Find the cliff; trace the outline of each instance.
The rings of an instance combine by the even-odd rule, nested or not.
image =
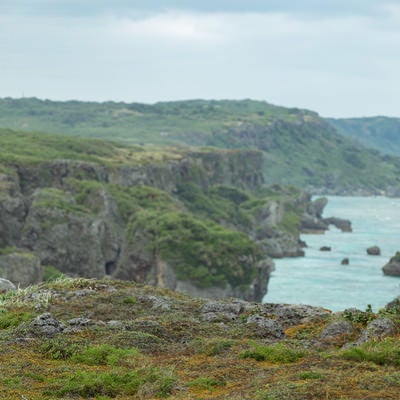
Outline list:
[[[151,150],[96,141],[72,139],[59,136],[37,134],[31,135],[5,130],[0,138],[5,147],[13,140],[26,140],[25,146],[15,148],[14,153],[5,153],[0,172],[0,275],[24,286],[38,282],[55,269],[66,274],[91,278],[111,277],[145,283],[206,297],[240,297],[244,299],[261,301],[266,292],[270,274],[274,267],[271,257],[299,256],[303,254],[299,238],[301,219],[308,215],[312,207],[310,196],[294,188],[263,185],[261,152],[251,150]],[[31,141],[41,152],[27,152]]]
[[[400,166],[398,158],[383,155],[360,144],[363,138],[374,138],[375,142],[385,143],[386,149],[396,147],[397,140],[391,132],[398,129],[398,122],[382,118],[376,120],[355,122],[354,129],[361,139],[357,143],[335,130],[339,125],[329,123],[314,112],[295,108],[279,107],[266,102],[249,100],[233,101],[199,100],[157,103],[152,105],[135,103],[115,103],[57,102],[26,99],[0,99],[0,126],[28,132],[44,131],[82,137],[94,137],[143,146],[211,146],[219,148],[261,150],[263,157],[263,172],[268,184],[295,185],[315,194],[369,195],[388,194],[396,195],[400,189]],[[351,127],[354,121],[342,121],[344,128]]]

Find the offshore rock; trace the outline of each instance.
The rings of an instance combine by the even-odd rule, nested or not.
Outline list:
[[[400,276],[400,252],[396,252],[396,254],[390,259],[388,263],[384,265],[382,269],[384,274],[386,275],[393,276]]]
[[[337,228],[341,230],[343,232],[352,232],[351,221],[347,220],[348,219],[343,219],[335,217],[329,217],[331,218],[326,218],[325,217],[324,222],[329,225],[333,225]]]
[[[381,253],[381,251],[379,247],[377,246],[371,246],[366,249],[367,254],[370,255],[380,255]]]

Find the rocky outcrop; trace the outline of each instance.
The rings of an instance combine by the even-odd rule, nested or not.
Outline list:
[[[366,342],[371,341],[375,341],[382,340],[387,337],[393,336],[396,331],[395,324],[393,320],[389,318],[377,318],[369,323],[358,340],[356,344],[359,345]]]
[[[43,272],[39,257],[34,253],[26,251],[24,252],[17,252],[5,255],[0,255],[0,276],[10,280],[20,287],[26,287],[33,284],[41,282],[43,278]]]
[[[384,265],[382,269],[384,274],[386,275],[393,276],[400,276],[400,252],[396,252],[396,254],[390,259],[388,263]]]
[[[352,232],[351,221],[347,220],[348,219],[343,219],[335,217],[329,217],[331,218],[326,218],[323,220],[326,224],[335,226],[336,228],[341,230],[343,232]]]
[[[105,261],[101,244],[104,239],[105,226],[105,220],[95,218],[79,210],[72,196],[57,189],[37,189],[33,194],[32,204],[28,213],[21,240],[22,245],[29,249],[39,256],[42,264],[56,266],[60,271],[73,274],[78,276],[102,278],[105,273]]]
[[[275,267],[270,257],[304,256],[299,234],[299,214],[306,209],[313,218],[320,219],[325,200],[317,200],[310,205],[310,196],[292,188],[272,187],[265,190],[266,198],[249,196],[243,190],[260,188],[263,183],[261,152],[231,150],[226,151],[183,151],[173,157],[111,166],[105,164],[61,159],[34,164],[13,165],[0,176],[0,249],[14,246],[16,255],[7,257],[7,268],[3,266],[3,274],[24,287],[41,280],[43,267],[51,266],[69,275],[95,278],[110,277],[146,283],[204,297],[240,297],[247,300],[261,301],[265,294],[270,274]],[[231,208],[231,215],[213,219],[229,229],[209,225],[196,216],[194,222],[184,216],[190,215],[179,191],[187,182],[196,187],[207,201],[207,193],[219,187],[219,201]],[[155,227],[133,225],[133,219],[147,209]],[[166,255],[165,245],[177,231],[174,218],[181,218],[181,236],[174,237],[175,242]],[[186,258],[188,237],[193,234],[190,252],[192,258]],[[162,218],[165,223],[161,237],[157,233],[157,225]],[[233,232],[243,232],[229,240],[224,239]],[[23,254],[31,254],[30,265]],[[204,241],[213,235],[213,239],[205,246]],[[166,236],[167,231],[176,232]]]

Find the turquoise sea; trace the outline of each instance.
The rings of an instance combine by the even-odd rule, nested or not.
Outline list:
[[[323,235],[302,235],[308,246],[305,250],[307,256],[297,258],[275,259],[276,269],[272,274],[264,301],[295,304],[306,304],[325,307],[334,311],[338,311],[353,307],[363,310],[370,304],[375,311],[383,307],[400,294],[400,278],[383,276],[382,267],[400,248],[400,199],[381,197],[353,197],[327,196],[329,201],[324,211],[324,218],[333,216],[352,220],[353,233],[344,233],[333,227]],[[367,247],[377,245],[381,248],[381,256],[369,256],[366,252]],[[329,253],[318,250],[323,246],[329,246],[333,249]],[[346,257],[350,259],[350,265],[341,265],[341,260]]]

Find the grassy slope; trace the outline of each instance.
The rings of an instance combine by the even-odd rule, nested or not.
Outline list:
[[[379,116],[375,117],[358,118],[340,119],[328,119],[329,123],[336,128],[339,133],[367,147],[376,149],[385,154],[396,156],[400,156],[400,118],[394,118]]]
[[[355,336],[342,337],[319,347],[309,346],[328,323],[339,316],[333,316],[286,329],[286,338],[273,348],[266,344],[266,337],[255,326],[245,323],[248,316],[258,311],[244,311],[236,321],[221,318],[210,322],[201,319],[201,311],[206,300],[192,299],[175,293],[127,282],[61,279],[53,282],[0,296],[0,391],[2,400],[25,398],[30,400],[71,399],[154,399],[158,398],[181,399],[253,399],[257,400],[364,399],[398,399],[399,380],[399,341],[395,339],[367,344],[356,349],[344,351],[339,348],[344,342],[355,340]],[[89,318],[88,326],[76,332],[63,333],[50,338],[30,328],[29,321],[44,312],[49,312],[68,325],[70,319],[80,317]],[[365,328],[365,321],[353,321],[355,333]],[[398,322],[398,313],[389,315]]]
[[[268,183],[293,184],[303,187],[307,185],[332,188],[384,188],[389,185],[400,186],[400,166],[398,160],[382,156],[355,144],[337,133],[333,128],[314,113],[309,111],[279,107],[263,102],[247,100],[239,101],[208,101],[198,100],[155,104],[155,105],[116,103],[53,102],[34,99],[1,99],[0,104],[0,126],[27,131],[38,130],[73,135],[104,138],[131,144],[174,145],[213,146],[227,148],[257,148],[264,151],[265,159],[264,173]]]

